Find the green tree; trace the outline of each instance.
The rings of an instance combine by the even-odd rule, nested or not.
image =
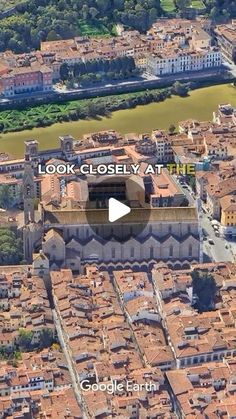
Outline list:
[[[55,30],[51,30],[48,34],[46,40],[49,41],[54,41],[62,39],[61,37]]]
[[[40,343],[39,345],[41,349],[49,347],[53,344],[54,339],[53,335],[53,331],[52,330],[47,328],[43,328],[40,333]]]
[[[187,175],[186,177],[186,181],[190,186],[193,191],[196,192],[196,176],[194,175]]]
[[[69,88],[69,90],[74,88],[74,80],[72,79],[70,79],[66,81],[65,85],[68,90]]]
[[[63,63],[60,68],[60,78],[64,81],[68,79],[69,75],[69,67],[67,63]]]
[[[73,73],[74,77],[77,77],[83,74],[85,74],[86,70],[86,68],[85,64],[81,61],[82,62],[76,63],[74,64],[73,69]]]
[[[8,209],[12,208],[14,202],[13,201],[13,195],[9,186],[7,185],[0,185],[0,207],[4,209]]]
[[[105,13],[111,6],[111,1],[109,0],[96,0],[96,3],[98,8],[101,12],[101,14]]]
[[[215,296],[216,292],[216,284],[215,279],[212,274],[210,274],[207,272],[196,270],[194,270],[191,274],[192,278],[193,294],[197,295],[198,299],[196,306],[199,310],[200,311],[207,311],[213,307],[214,305]]]
[[[152,7],[149,11],[149,25],[151,25],[156,21],[158,14],[157,9],[153,7],[153,9]]]
[[[175,125],[173,124],[172,123],[169,127],[169,132],[171,135],[175,133],[176,129]]]
[[[82,8],[82,16],[84,20],[87,20],[89,13],[89,8],[87,4],[84,4]]]
[[[89,14],[92,20],[95,20],[98,15],[99,15],[99,11],[94,7],[90,7],[89,10]]]
[[[23,247],[21,239],[17,238],[15,233],[9,229],[0,229],[0,265],[16,265],[20,263],[23,257]]]
[[[210,18],[214,21],[215,21],[219,20],[220,16],[220,12],[218,8],[217,10],[217,7],[213,7],[210,12]]]
[[[172,93],[180,96],[186,96],[188,94],[189,90],[189,86],[186,84],[181,84],[180,82],[176,81],[173,85],[172,89]]]
[[[23,328],[22,328],[20,329],[19,330],[19,336],[18,343],[20,348],[25,351],[29,351],[32,350],[33,344],[32,346],[33,331],[30,331]]]
[[[175,0],[176,5],[179,10],[183,12],[187,9],[186,8],[190,7],[191,3],[191,0]]]

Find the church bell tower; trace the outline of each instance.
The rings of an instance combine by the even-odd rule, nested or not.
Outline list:
[[[23,180],[23,191],[24,213],[24,219],[25,225],[31,222],[35,222],[34,205],[35,196],[34,181],[34,173],[31,161],[30,162],[29,156],[27,153],[25,156],[25,162]]]

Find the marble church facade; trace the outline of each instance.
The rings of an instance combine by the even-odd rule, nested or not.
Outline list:
[[[148,269],[158,261],[166,261],[171,266],[178,268],[188,267],[190,263],[199,262],[199,249],[198,222],[195,208],[156,208],[149,221],[141,233],[136,236],[135,231],[137,224],[135,217],[126,225],[106,226],[95,221],[92,227],[84,222],[84,217],[79,210],[44,213],[44,236],[42,244],[43,252],[49,257],[52,268],[66,267],[76,271],[82,271],[85,264],[95,263],[102,269],[123,269],[123,267],[137,269]]]

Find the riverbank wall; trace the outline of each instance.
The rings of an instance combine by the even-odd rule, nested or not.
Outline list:
[[[191,90],[198,88],[219,84],[233,82],[236,80],[232,75],[221,69],[213,71],[192,73],[186,73],[180,76],[175,75],[163,78],[152,80],[145,80],[115,84],[107,86],[92,87],[81,89],[74,91],[62,92],[55,92],[48,94],[23,95],[13,99],[0,101],[0,111],[18,109],[22,109],[43,104],[52,103],[59,103],[81,99],[86,99],[126,93],[131,93],[161,88],[170,87],[174,82],[178,81],[181,83],[191,83]]]

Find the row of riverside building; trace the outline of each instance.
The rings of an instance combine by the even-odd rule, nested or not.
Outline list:
[[[70,65],[78,63],[85,63],[92,60],[111,60],[121,56],[133,57],[137,68],[154,76],[160,76],[220,68],[222,63],[222,56],[220,48],[216,45],[213,24],[208,20],[200,17],[196,20],[172,19],[158,19],[146,34],[141,34],[137,31],[130,31],[120,30],[118,37],[101,38],[85,37],[77,37],[73,39],[41,42],[41,50],[23,54],[15,54],[9,50],[0,54],[0,84],[3,95],[8,98],[13,98],[21,94],[37,92],[49,93],[53,88],[53,84],[60,79],[60,68],[63,63]]]

